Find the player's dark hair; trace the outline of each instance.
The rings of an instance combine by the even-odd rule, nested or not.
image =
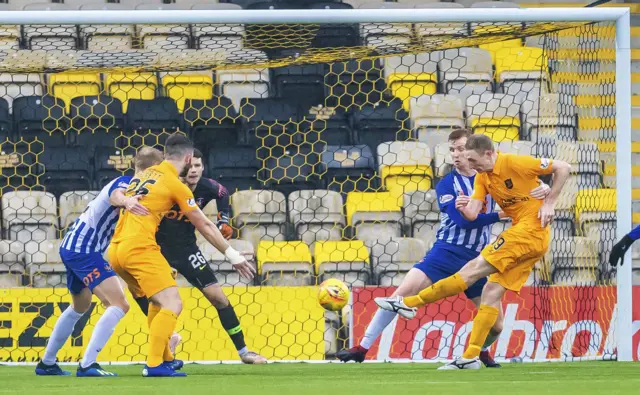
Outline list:
[[[166,141],[165,146],[165,156],[170,157],[183,157],[189,153],[193,152],[194,148],[193,143],[184,134],[176,132],[170,136]]]
[[[495,151],[494,147],[493,142],[488,136],[484,135],[475,135],[475,134],[468,137],[465,147],[468,150],[475,150],[476,152],[484,154],[484,152],[489,151]]]
[[[451,141],[455,141],[462,138],[466,138],[470,137],[473,133],[470,129],[462,128],[458,129],[456,129],[452,131],[449,135],[448,140]]]
[[[162,152],[154,148],[147,146],[139,148],[134,159],[134,166],[137,171],[141,171],[146,169],[152,166],[160,164],[164,158]]]
[[[202,159],[203,155],[201,151],[199,149],[195,148],[194,147],[193,154],[193,158]]]

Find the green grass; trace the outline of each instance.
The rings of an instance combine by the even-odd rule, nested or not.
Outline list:
[[[501,369],[483,369],[479,371],[435,371],[439,365],[431,364],[272,364],[260,366],[234,365],[187,365],[184,370],[190,376],[186,378],[164,379],[141,378],[141,366],[114,366],[109,368],[121,376],[117,378],[38,377],[33,374],[33,367],[20,367],[0,366],[0,394],[52,395],[61,394],[121,395],[170,394],[193,395],[199,394],[216,395],[230,394],[289,395],[325,395],[354,394],[375,395],[379,394],[400,395],[479,395],[483,394],[500,395],[506,394],[529,395],[555,394],[568,395],[599,395],[640,394],[640,364],[608,362],[509,364]],[[68,371],[76,367],[65,366]]]

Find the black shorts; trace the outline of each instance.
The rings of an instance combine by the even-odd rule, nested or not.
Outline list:
[[[195,244],[187,247],[182,247],[178,249],[173,249],[169,251],[165,249],[161,250],[164,256],[172,267],[190,283],[195,287],[201,290],[211,285],[219,283],[216,276],[201,252]]]

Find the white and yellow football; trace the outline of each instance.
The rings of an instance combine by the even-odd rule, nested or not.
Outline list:
[[[332,311],[338,311],[345,307],[348,302],[350,294],[349,288],[341,281],[337,279],[328,279],[320,284],[318,292],[318,301],[321,306],[327,310]]]

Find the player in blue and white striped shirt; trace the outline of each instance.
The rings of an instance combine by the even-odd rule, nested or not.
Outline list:
[[[107,308],[96,324],[83,358],[78,367],[76,375],[83,377],[117,376],[102,369],[96,361],[97,356],[107,342],[119,321],[123,318],[129,308],[123,290],[115,273],[103,256],[112,238],[121,207],[137,215],[149,215],[148,210],[138,202],[141,196],[125,197],[124,190],[128,187],[131,177],[123,176],[112,181],[105,186],[71,227],[62,241],[59,252],[67,271],[67,285],[72,297],[72,305],[65,310],[57,321],[46,348],[43,359],[37,366],[35,371],[37,375],[70,375],[56,364],[56,355],[73,331],[77,322],[90,307],[93,292]],[[163,160],[163,155],[160,151],[150,148],[141,148],[136,156],[135,161],[136,172],[142,171],[148,167],[158,164]]]
[[[488,196],[484,210],[475,221],[466,221],[455,207],[455,201],[460,196],[468,197],[472,195],[476,172],[471,169],[464,154],[466,142],[471,133],[468,129],[458,129],[449,134],[449,142],[453,163],[453,170],[436,185],[436,192],[441,215],[441,223],[436,235],[436,241],[425,257],[410,270],[393,295],[404,296],[408,293],[412,295],[440,280],[456,273],[469,261],[476,258],[491,238],[491,225],[501,220],[503,216],[502,211],[496,211],[495,201]],[[345,362],[352,360],[360,363],[365,359],[366,353],[387,326],[392,322],[396,315],[393,311],[378,309],[366,330],[360,345],[336,354],[337,358]],[[490,334],[481,357],[487,367],[499,367],[500,365],[494,362],[486,350],[498,337],[502,329],[502,316],[500,316]],[[481,293],[486,279],[476,283],[465,291],[466,296],[479,306]],[[538,199],[544,199],[549,189],[545,184],[531,191],[531,196]]]

